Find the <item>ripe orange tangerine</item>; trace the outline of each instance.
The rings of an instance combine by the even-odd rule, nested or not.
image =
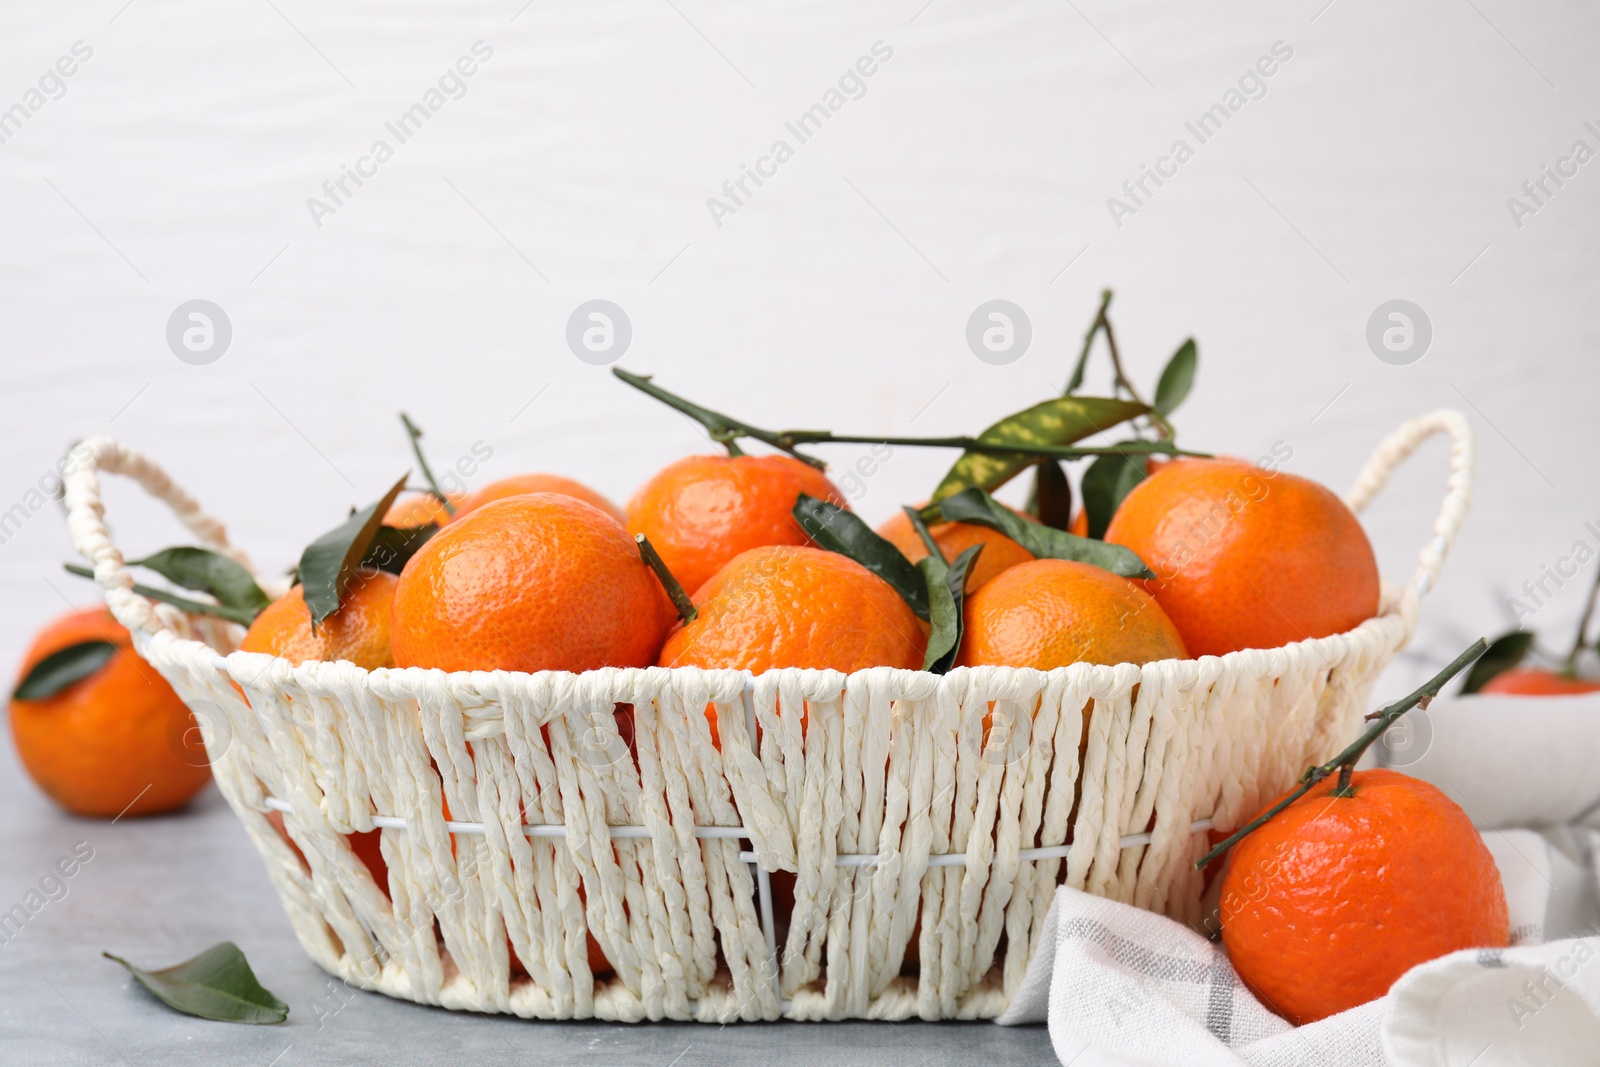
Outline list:
[[[609,666],[648,666],[654,662],[675,612],[659,581],[641,558],[636,544],[613,518],[594,506],[566,494],[532,493],[496,500],[460,517],[428,541],[406,564],[396,589],[390,635],[396,664],[447,670],[583,671]]]
[[[284,657],[293,663],[347,661],[369,670],[393,666],[390,638],[391,612],[398,581],[394,575],[376,569],[362,569],[353,577],[339,609],[313,630],[310,610],[305,601],[303,588],[299,584],[267,606],[253,621],[241,643],[240,650]]]
[[[116,650],[94,673],[41,700],[10,700],[11,729],[20,761],[39,787],[69,812],[88,817],[138,816],[167,812],[183,806],[211,779],[208,758],[191,712],[161,675],[135,652],[128,632],[104,606],[76,610],[53,621],[36,636],[16,677],[19,684],[45,656],[91,640],[109,642]]]
[[[1034,559],[1032,553],[1010,538],[995,530],[969,523],[943,522],[929,527],[929,532],[947,561],[953,561],[967,548],[980,543],[983,547],[968,577],[967,592],[975,592],[1005,570]],[[892,543],[914,564],[927,557],[928,549],[903,511],[892,516],[877,528],[877,533]]]
[[[1073,561],[1040,559],[1010,568],[967,598],[962,646],[956,663],[967,667],[988,664],[1047,670],[1080,662],[1112,664],[1188,657],[1185,645],[1175,626],[1150,595],[1132,582],[1098,567]]]
[[[441,501],[430,493],[408,495],[396,500],[386,513],[382,521],[385,525],[402,529],[414,528],[431,524],[441,526],[450,521],[451,516]],[[461,499],[460,494],[451,496],[452,504],[459,506]]]
[[[579,482],[556,474],[540,473],[525,473],[511,476],[491,482],[467,495],[458,503],[456,519],[488,503],[511,496],[542,492],[564,494],[588,503],[614,518],[620,525],[627,520],[622,510],[604,496]]]
[[[758,673],[781,667],[832,669],[847,673],[878,666],[919,669],[928,638],[925,626],[886,581],[844,556],[816,548],[788,545],[759,547],[740,554],[693,596],[699,617],[672,630],[658,658],[659,666],[739,669]],[[720,744],[715,707],[707,705],[713,740]]]
[[[1580,678],[1538,668],[1517,668],[1502,672],[1483,685],[1479,692],[1512,695],[1575,695],[1600,691],[1600,680]]]
[[[1464,811],[1433,785],[1389,769],[1357,771],[1351,781],[1353,796],[1336,797],[1337,778],[1328,778],[1233,847],[1223,879],[1221,906],[1222,941],[1239,975],[1271,1009],[1300,1026],[1381,997],[1410,968],[1460,949],[1505,947],[1509,939],[1508,912],[1501,876],[1480,835]]]
[[[729,457],[713,455],[697,455],[681,459],[661,470],[640,488],[628,505],[628,534],[645,533],[685,590],[693,594],[736,556],[751,549],[769,545],[805,545],[811,542],[791,513],[801,493],[846,507],[844,496],[820,470],[787,455]]]
[[[1377,612],[1380,580],[1372,548],[1356,516],[1337,496],[1317,482],[1233,460],[1188,458],[1167,465],[1132,489],[1112,518],[1104,540],[1132,549],[1158,576],[1143,583],[1173,621],[1191,655],[1220,655],[1246,648],[1266,649],[1350,630]]]

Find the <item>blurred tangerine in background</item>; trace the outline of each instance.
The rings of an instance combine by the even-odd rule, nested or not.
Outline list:
[[[22,765],[49,797],[76,815],[111,818],[162,813],[184,806],[212,777],[201,733],[191,713],[168,683],[134,651],[130,635],[105,606],[76,610],[55,620],[40,632],[24,657],[10,708],[12,734]]]

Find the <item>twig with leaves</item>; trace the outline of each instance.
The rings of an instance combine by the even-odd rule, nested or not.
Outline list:
[[[822,470],[827,466],[821,459],[797,451],[800,446],[820,444],[885,444],[896,446],[951,448],[987,455],[1017,455],[1061,459],[1078,459],[1135,450],[1180,455],[1205,455],[1181,450],[1168,442],[1141,442],[1136,445],[1074,447],[1021,440],[994,440],[988,431],[978,437],[964,436],[923,437],[874,434],[841,434],[828,430],[769,430],[694,403],[655,384],[651,378],[613,367],[613,374],[619,379],[703,424],[712,440],[724,446],[734,457],[742,454],[737,445],[738,439],[754,439]],[[1088,428],[1091,433],[1147,411],[1147,406],[1136,402],[1108,401],[1104,398],[1073,398],[1131,405],[1129,413],[1118,417],[1110,416],[1105,425]]]
[[[1301,777],[1299,786],[1243,827],[1223,840],[1196,862],[1196,868],[1203,868],[1299,799],[1325,779],[1336,774],[1338,778],[1332,797],[1352,796],[1351,781],[1356,765],[1369,747],[1403,715],[1414,708],[1426,708],[1448,682],[1482,655],[1488,647],[1487,640],[1479,639],[1424,685],[1404,698],[1368,716],[1371,726],[1349,746],[1327,763],[1307,769]]]

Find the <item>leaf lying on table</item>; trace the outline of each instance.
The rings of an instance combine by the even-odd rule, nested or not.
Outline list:
[[[1000,420],[983,431],[977,439],[986,443],[1066,446],[1150,411],[1145,404],[1116,398],[1064,396],[1042,402]],[[1038,457],[1020,453],[981,453],[968,451],[963,453],[945,476],[931,498],[936,503],[965,489],[975,487],[993,491],[1038,461]]]
[[[929,620],[929,605],[926,584],[922,575],[893,544],[879,535],[855,514],[826,501],[801,493],[792,512],[802,529],[821,547],[852,559],[888,582],[922,620]]]
[[[964,627],[964,603],[968,575],[984,545],[974,545],[961,552],[953,563],[947,564],[940,549],[915,508],[903,509],[930,553],[915,565],[924,579],[930,608],[930,630],[923,670],[936,674],[948,674],[958,654]]]
[[[1069,560],[1091,564],[1126,578],[1154,578],[1154,574],[1135,553],[1124,547],[1074,535],[1018,516],[981,489],[967,489],[943,501],[939,508],[944,520],[969,523],[993,529],[1016,541],[1036,557]]]
[[[407,476],[402,476],[377,502],[353,512],[346,521],[315,540],[302,553],[298,566],[305,601],[311,612],[313,628],[337,610],[352,578],[361,565],[378,534],[382,519],[406,483]]]
[[[102,640],[89,640],[62,648],[38,661],[16,687],[12,695],[14,699],[30,701],[42,700],[55,696],[72,685],[96,673],[116,653],[117,647],[113,642]]]
[[[165,549],[141,560],[130,561],[130,566],[141,566],[154,571],[183,588],[208,593],[224,606],[242,611],[259,612],[270,602],[270,598],[262,591],[246,568],[231,558],[207,549],[190,546],[179,546]]]
[[[1534,633],[1525,631],[1512,631],[1494,639],[1483,654],[1474,663],[1465,677],[1460,692],[1464,695],[1478,692],[1495,677],[1518,666],[1532,648]]]
[[[275,1024],[285,1021],[289,1007],[259,983],[241,950],[234,943],[226,941],[213,946],[190,960],[160,970],[146,971],[107,951],[102,954],[126,968],[140,984],[164,1003],[180,1012],[212,1020],[253,1024]]]

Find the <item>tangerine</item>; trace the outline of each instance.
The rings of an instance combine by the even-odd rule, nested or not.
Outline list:
[[[1502,672],[1483,685],[1478,691],[1482,693],[1493,693],[1513,695],[1574,695],[1600,691],[1600,680],[1586,679],[1538,668],[1519,668]]]
[[[387,511],[383,519],[383,524],[400,529],[409,529],[431,524],[441,526],[450,521],[451,515],[439,498],[430,493],[410,495],[396,500]],[[461,499],[460,494],[452,494],[450,498],[452,505],[459,507]]]
[[[564,494],[585,501],[616,519],[619,524],[625,524],[626,518],[622,510],[602,495],[579,482],[559,475],[542,473],[525,473],[511,476],[488,483],[458,501],[456,519],[488,503],[511,496],[540,492]]]
[[[391,636],[395,665],[437,668],[448,671],[493,670],[580,672],[605,667],[647,666],[653,664],[674,614],[669,598],[621,525],[600,509],[566,494],[532,493],[495,500],[457,518],[418,550],[404,567],[394,594]]]
[[[1067,560],[1039,559],[1010,568],[966,599],[964,636],[956,664],[966,666],[989,664],[1047,670],[1079,662],[1103,664],[1136,663],[1187,657],[1186,646],[1176,627],[1153,598],[1135,583],[1096,566]]]
[[[116,646],[113,654],[92,674],[47,697],[35,700],[12,699],[10,706],[11,729],[20,760],[34,781],[57,803],[77,815],[99,817],[164,813],[185,805],[211,778],[208,759],[192,714],[166,680],[133,649],[130,634],[105,607],[78,609],[53,621],[38,634],[25,656],[17,681],[22,681],[45,656],[85,642],[104,641]]]
[[[1268,471],[1237,460],[1191,458],[1168,464],[1132,489],[1112,518],[1104,540],[1132,549],[1157,574],[1143,583],[1175,624],[1192,656],[1219,655],[1246,648],[1264,649],[1347,631],[1377,613],[1380,577],[1372,547],[1354,513],[1326,487],[1296,475]]]
[[[390,642],[391,610],[398,582],[393,574],[364,567],[353,577],[338,609],[313,630],[311,612],[305,601],[303,587],[298,585],[269,604],[253,621],[240,645],[240,650],[284,657],[296,665],[309,661],[347,661],[369,670],[394,666]]]
[[[888,583],[848,557],[811,547],[785,545],[756,548],[740,554],[693,596],[698,618],[671,631],[659,657],[659,666],[739,669],[757,673],[784,667],[831,669],[847,673],[878,666],[916,670],[921,666],[928,636],[923,624]],[[720,746],[715,707],[706,706],[714,742]]]
[[[788,455],[738,456],[696,455],[679,460],[661,470],[639,489],[627,507],[629,534],[645,533],[677,580],[692,594],[741,552],[768,545],[807,545],[811,541],[791,513],[801,493],[845,506],[843,495],[821,471]]]
[[[983,548],[968,575],[967,592],[975,592],[1005,570],[1035,558],[1030,551],[1002,533],[979,525],[959,522],[942,522],[929,527],[929,532],[947,561],[953,561],[970,546],[981,544]],[[914,564],[928,556],[928,549],[903,510],[892,516],[877,528],[877,533],[893,544]]]
[[[665,667],[731,668],[756,672],[785,667],[832,669],[847,673],[876,666],[918,669],[927,640],[921,622],[887,582],[846,556],[805,546],[766,546],[741,553],[693,596],[699,617],[672,630],[661,652],[658,664]]]
[[[1460,949],[1506,947],[1509,937],[1508,911],[1500,874],[1478,831],[1461,808],[1433,785],[1385,768],[1354,772],[1349,796],[1335,796],[1336,778],[1327,779],[1234,846],[1223,879],[1221,905],[1222,941],[1240,977],[1271,1009],[1299,1026],[1379,998],[1410,968]]]

